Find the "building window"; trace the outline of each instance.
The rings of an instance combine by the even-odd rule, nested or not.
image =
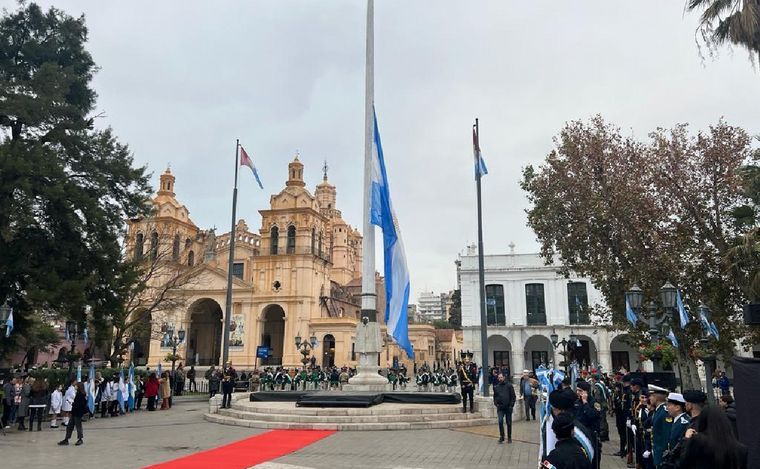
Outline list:
[[[194,264],[194,253],[191,249],[188,254],[188,266],[193,266]]]
[[[185,241],[185,250],[189,250],[191,248],[192,244],[192,240],[189,238],[188,237]]]
[[[546,314],[544,294],[544,284],[526,284],[526,303],[527,325],[546,325]]]
[[[316,233],[314,228],[312,228],[311,233],[311,246],[312,254],[315,254],[316,242]]]
[[[180,255],[180,237],[179,235],[175,235],[173,243],[172,256],[172,257],[175,262],[179,261]]]
[[[156,259],[158,255],[158,236],[157,232],[154,231],[151,235],[150,244],[150,255],[152,260]]]
[[[356,361],[355,343],[352,343],[351,352],[351,359],[352,361]]]
[[[232,275],[238,278],[243,279],[244,273],[244,263],[236,263],[238,262],[234,263],[233,262]]]
[[[511,370],[510,361],[510,351],[493,351],[493,366],[501,367],[505,367],[509,370]]]
[[[625,351],[611,351],[612,369],[613,371],[617,371],[623,368],[627,371],[631,371],[629,356],[629,352]]]
[[[569,322],[572,325],[585,325],[590,324],[590,320],[588,306],[588,301],[586,283],[582,282],[570,282],[567,286],[568,300]]]
[[[296,235],[296,229],[294,225],[289,225],[287,232],[287,254],[291,254],[295,253]]]
[[[503,285],[493,284],[495,285],[486,285],[486,301],[487,323],[488,326],[497,325],[506,325],[504,299],[504,290]]]
[[[547,351],[531,351],[531,365],[534,372],[540,365],[548,366],[549,362],[548,353]]]
[[[140,260],[143,258],[144,246],[144,236],[142,233],[138,233],[135,240],[134,257],[135,260]]]
[[[278,226],[272,226],[270,233],[270,254],[275,255],[278,253],[279,231]]]

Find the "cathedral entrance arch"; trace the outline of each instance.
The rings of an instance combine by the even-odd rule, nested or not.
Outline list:
[[[133,334],[132,361],[136,366],[144,366],[148,364],[148,359],[150,344],[152,333],[152,316],[150,313],[138,312],[144,316],[140,318],[138,325],[136,325]]]
[[[285,313],[282,307],[275,304],[265,307],[262,316],[264,322],[261,340],[261,345],[269,347],[271,353],[270,357],[262,360],[262,366],[282,365],[283,355],[285,324]]]
[[[199,366],[219,365],[222,339],[222,308],[217,302],[209,298],[204,298],[194,302],[190,307],[190,323],[187,346],[186,362]]]
[[[324,368],[330,368],[335,366],[335,338],[332,334],[328,334],[324,336],[322,344],[323,351],[322,366]]]

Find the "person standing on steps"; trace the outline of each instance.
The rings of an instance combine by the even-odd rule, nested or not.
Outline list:
[[[467,402],[468,396],[470,403],[470,413],[474,412],[474,390],[475,386],[478,381],[477,367],[471,361],[473,355],[472,352],[465,352],[463,351],[459,353],[463,361],[458,370],[458,380],[460,381],[463,409],[463,413],[467,412]]]
[[[75,396],[72,405],[71,415],[66,428],[66,434],[64,439],[57,444],[63,446],[68,445],[74,429],[76,426],[77,434],[77,440],[75,445],[79,446],[83,444],[82,418],[88,411],[86,396],[83,383],[77,382],[75,386],[76,390]]]
[[[512,413],[516,400],[516,394],[512,385],[505,378],[504,374],[500,373],[497,376],[497,381],[493,388],[493,398],[497,411],[498,424],[500,436],[499,443],[503,443],[505,435],[504,428],[504,421],[506,418],[507,428],[507,439],[508,443],[512,444]]]

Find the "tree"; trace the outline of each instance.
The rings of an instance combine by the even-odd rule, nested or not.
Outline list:
[[[461,290],[454,290],[451,297],[452,305],[450,309],[449,317],[448,321],[451,327],[455,329],[461,329]]]
[[[93,128],[96,94],[89,84],[97,67],[86,49],[87,31],[83,17],[73,18],[54,8],[44,11],[34,3],[22,4],[16,12],[3,11],[0,24],[0,303],[6,301],[14,308],[15,334],[22,336],[30,329],[33,316],[41,311],[62,318],[71,318],[83,323],[87,307],[100,315],[104,302],[102,295],[119,275],[114,268],[120,260],[120,238],[123,234],[124,219],[140,215],[150,192],[145,167],[133,167],[133,158],[127,146],[119,142],[110,129],[98,130]],[[7,353],[7,340],[0,343]]]
[[[53,345],[57,345],[60,341],[59,335],[55,328],[38,316],[34,316],[31,321],[31,325],[27,330],[21,341],[20,347],[26,351],[24,358],[21,363],[22,369],[25,363],[31,366],[35,364],[33,361],[38,353],[49,351]]]
[[[446,320],[440,319],[436,319],[432,321],[432,325],[433,325],[435,329],[449,329],[451,328],[451,324]]]
[[[624,316],[624,291],[638,282],[650,299],[656,297],[658,288],[668,280],[680,287],[692,312],[702,300],[712,309],[714,321],[723,334],[715,348],[726,357],[733,353],[733,338],[746,337],[745,346],[757,338],[749,336],[738,315],[747,298],[730,273],[726,255],[744,234],[735,221],[733,209],[749,202],[743,186],[742,170],[753,157],[750,138],[745,131],[722,122],[692,137],[684,124],[670,130],[656,129],[645,143],[621,135],[620,130],[597,116],[587,123],[579,121],[568,123],[555,140],[556,147],[538,169],[528,166],[524,171],[522,185],[529,197],[528,222],[541,243],[541,255],[549,262],[558,261],[567,275],[571,271],[591,278],[604,297],[609,309],[601,311],[601,320],[616,329],[630,330],[633,336],[643,340],[643,327],[631,328]],[[678,326],[673,328],[680,343],[679,354],[686,380],[696,384],[696,369],[688,354],[702,333],[696,321],[683,330]]]
[[[728,42],[744,48],[749,51],[751,57],[757,55],[760,59],[760,0],[688,0],[687,11],[702,10],[701,19],[697,32],[710,49],[714,49]]]
[[[172,242],[173,235],[152,224],[148,224],[145,231],[158,233],[158,244],[143,256],[130,256],[128,251],[119,262],[116,269],[119,273],[115,284],[111,285],[103,293],[107,307],[102,309],[109,314],[95,316],[94,320],[98,322],[99,339],[109,339],[109,360],[112,366],[118,366],[120,359],[127,351],[131,344],[140,338],[160,339],[164,333],[156,326],[166,322],[169,314],[186,307],[188,297],[184,292],[201,283],[196,274],[201,267],[190,267],[181,261],[186,253],[176,252]]]

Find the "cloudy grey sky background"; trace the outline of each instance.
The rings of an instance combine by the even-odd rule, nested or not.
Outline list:
[[[375,8],[375,99],[392,194],[405,243],[415,299],[421,290],[448,290],[455,287],[454,259],[467,243],[476,239],[475,195],[470,128],[476,116],[481,120],[481,146],[491,173],[483,179],[485,253],[505,253],[513,240],[518,252],[536,252],[538,245],[526,222],[527,201],[518,185],[523,166],[540,163],[552,147],[552,140],[566,121],[599,114],[641,139],[653,129],[688,122],[694,132],[716,122],[720,117],[757,135],[760,124],[760,75],[753,70],[744,51],[721,49],[718,59],[702,59],[695,43],[696,14],[685,14],[683,0],[591,1],[535,1],[377,0]],[[229,230],[234,141],[238,137],[256,163],[266,188],[260,191],[246,168],[241,174],[238,213],[254,230],[260,227],[259,209],[268,207],[269,197],[284,186],[287,164],[299,149],[310,191],[320,181],[322,161],[328,160],[331,182],[338,187],[338,204],[347,222],[360,227],[363,142],[365,0],[137,1],[120,2],[43,0],[41,6],[54,5],[74,15],[85,14],[90,33],[89,48],[101,69],[93,83],[99,95],[98,110],[106,113],[99,125],[110,125],[133,150],[137,164],[148,164],[156,181],[169,162],[177,178],[176,192],[198,226]],[[0,5],[14,10],[15,2],[0,0]]]

